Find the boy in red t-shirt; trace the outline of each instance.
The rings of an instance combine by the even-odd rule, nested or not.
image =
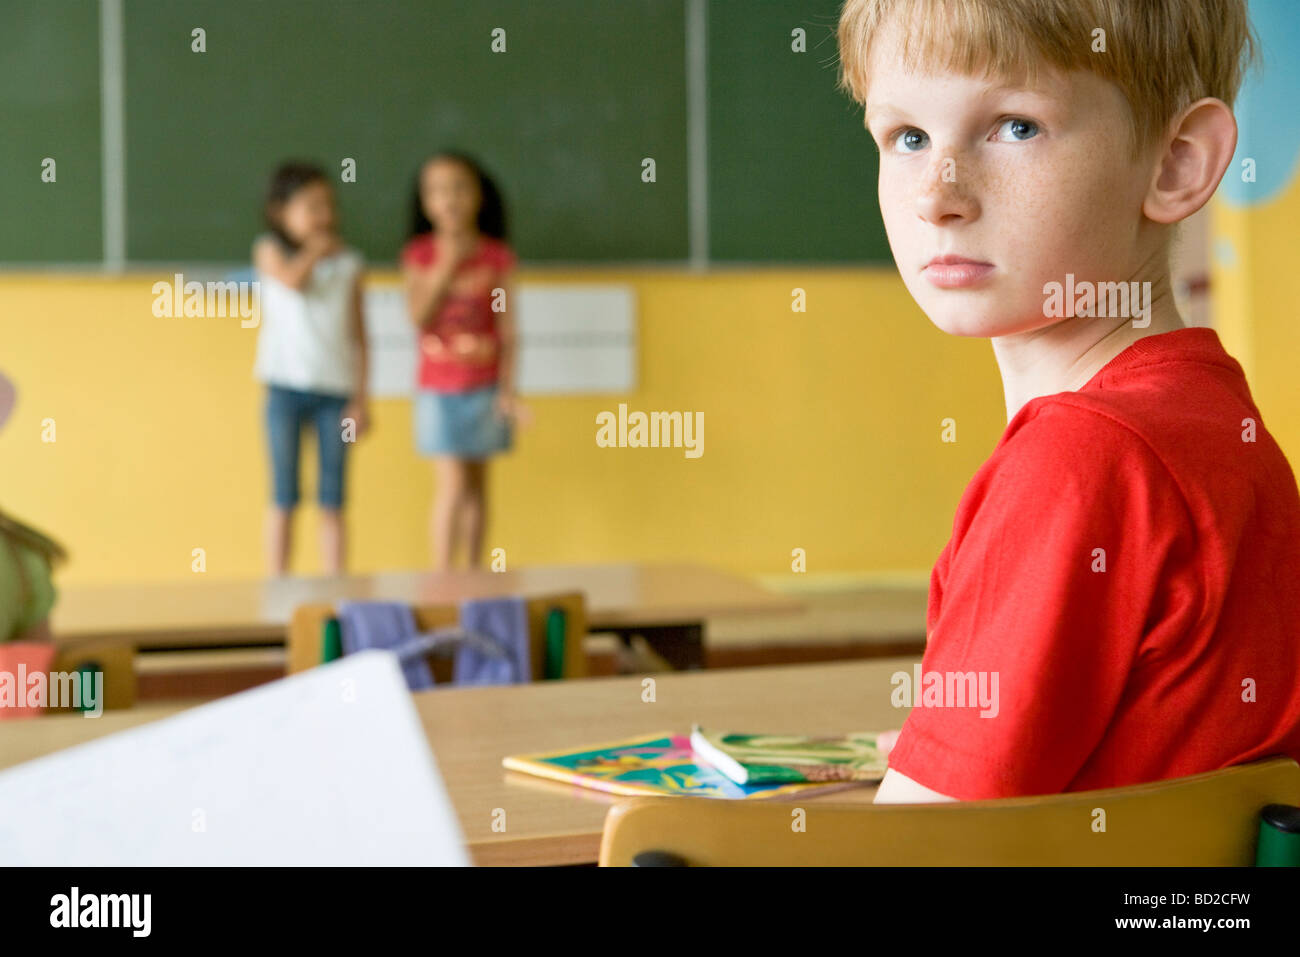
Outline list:
[[[865,108],[865,122],[880,151],[879,198],[893,253],[907,288],[933,322],[949,334],[990,337],[1002,376],[1009,426],[967,489],[932,576],[926,653],[919,674],[894,676],[895,703],[911,707],[876,799],[882,803],[976,799],[1100,788],[1188,775],[1276,755],[1300,758],[1300,507],[1294,474],[1254,405],[1242,371],[1210,329],[1184,328],[1170,293],[1169,247],[1175,226],[1209,201],[1233,155],[1237,133],[1231,106],[1252,44],[1244,0],[1145,0],[1142,18],[1120,0],[937,2],[848,0],[838,27],[844,85]]]

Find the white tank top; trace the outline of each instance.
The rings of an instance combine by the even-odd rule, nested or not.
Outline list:
[[[363,259],[357,251],[347,248],[317,263],[304,290],[296,290],[265,274],[259,273],[261,317],[255,369],[255,377],[265,383],[298,390],[350,396],[356,389],[356,346],[350,327],[351,295],[356,278],[363,266]]]

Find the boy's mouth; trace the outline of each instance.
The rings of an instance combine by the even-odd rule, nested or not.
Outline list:
[[[932,284],[941,288],[960,288],[973,285],[985,279],[995,268],[991,263],[948,254],[933,258],[922,270],[923,274]]]

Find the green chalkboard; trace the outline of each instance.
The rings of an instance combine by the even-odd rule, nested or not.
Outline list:
[[[346,238],[373,259],[392,262],[407,234],[413,172],[421,158],[442,145],[475,153],[496,178],[509,206],[514,244],[524,259],[570,261],[681,259],[687,255],[684,5],[662,0],[475,0],[471,3],[417,0],[128,0],[125,10],[128,255],[134,262],[243,259],[260,224],[261,195],[267,174],[281,158],[312,158],[337,173],[347,157],[356,161],[357,182],[337,185]],[[655,158],[657,182],[641,181],[644,157]],[[492,52],[493,30],[504,29],[505,52]],[[206,52],[194,52],[193,30],[202,29]]]
[[[110,0],[104,10],[121,9],[126,258],[132,264],[247,261],[269,172],[285,158],[314,160],[336,177],[345,238],[377,264],[393,263],[408,233],[413,174],[420,160],[439,146],[476,154],[497,180],[509,208],[512,244],[526,262],[680,262],[701,252],[712,262],[888,262],[890,256],[876,201],[877,160],[858,107],[836,88],[836,0],[384,0]],[[104,255],[100,75],[101,30],[98,0],[3,0],[0,4],[0,209],[8,228],[0,232],[0,263],[98,263]],[[707,196],[707,245],[693,250],[689,201]],[[56,160],[56,183],[40,182],[45,157]],[[704,117],[699,142],[688,140],[692,117]],[[705,189],[695,194],[689,176],[702,170]],[[643,181],[644,160],[654,159],[654,182]],[[355,162],[356,182],[341,177],[346,160]],[[795,30],[804,30],[806,49],[793,49]]]
[[[0,263],[65,263],[98,262],[102,256],[99,13],[97,0],[5,0],[0,5],[0,205]],[[41,178],[45,169],[52,170],[53,182]]]
[[[791,3],[780,0],[710,0],[708,46],[710,259],[718,261],[890,262],[890,254],[876,197],[877,153],[863,124],[863,109],[836,88],[838,60],[835,32],[840,2],[831,0]],[[793,51],[796,28],[804,31],[806,53]]]

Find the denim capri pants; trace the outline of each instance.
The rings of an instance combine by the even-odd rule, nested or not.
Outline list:
[[[417,389],[414,404],[414,420],[416,444],[420,453],[427,456],[446,456],[469,460],[481,460],[511,448],[512,433],[508,421],[498,415],[494,406],[498,390],[496,384],[461,392],[444,392],[423,388]]]
[[[344,496],[344,469],[346,444],[343,440],[341,419],[348,401],[346,397],[268,385],[265,413],[273,473],[273,498],[275,505],[283,509],[293,508],[299,502],[299,455],[302,429],[310,424],[316,433],[319,465],[318,502],[322,508],[336,510],[342,507]]]

